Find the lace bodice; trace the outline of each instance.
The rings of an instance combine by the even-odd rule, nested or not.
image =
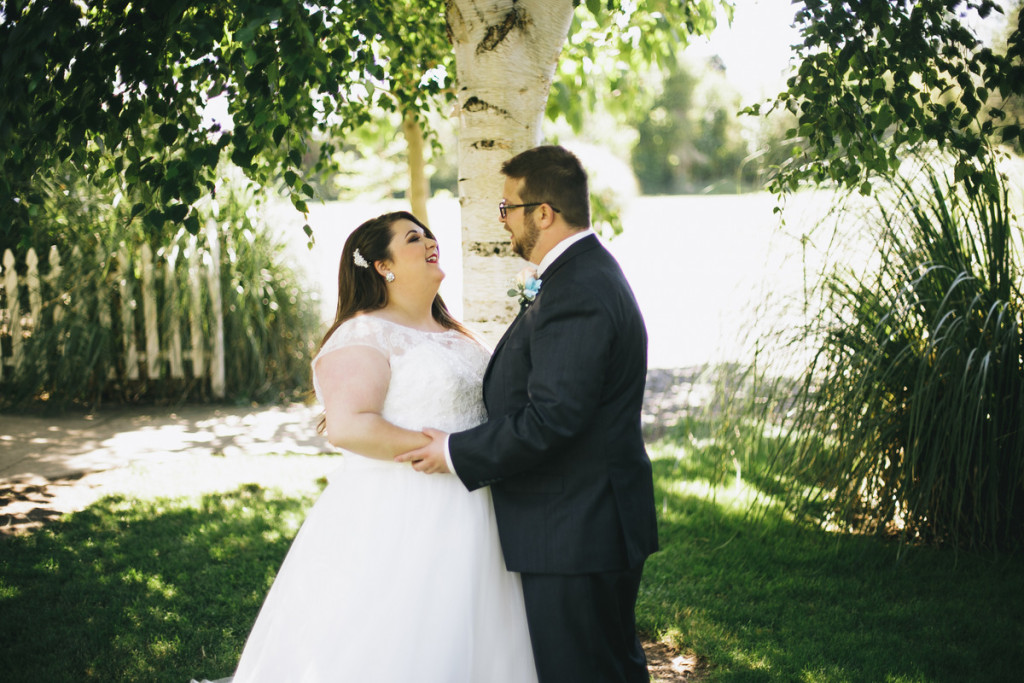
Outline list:
[[[347,346],[368,346],[381,352],[390,363],[391,377],[381,417],[398,426],[415,430],[431,427],[448,432],[464,430],[483,422],[486,418],[482,397],[482,379],[489,357],[488,351],[480,344],[457,331],[427,332],[400,325],[372,315],[361,315],[345,322],[332,334],[313,361],[313,382],[318,399],[323,402],[322,393],[316,371],[318,360],[327,354]]]

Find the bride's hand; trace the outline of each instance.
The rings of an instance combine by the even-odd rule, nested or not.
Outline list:
[[[394,457],[395,462],[410,462],[415,470],[428,474],[439,473],[450,473],[445,452],[445,445],[448,434],[431,428],[426,428],[422,432],[431,438],[431,442],[427,445],[418,449]]]

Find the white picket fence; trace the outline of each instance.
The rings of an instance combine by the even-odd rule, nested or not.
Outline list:
[[[85,298],[83,286],[92,289],[87,296],[98,299],[95,320],[89,322],[111,330],[114,316],[118,316],[120,336],[116,345],[128,380],[150,382],[165,379],[209,379],[211,394],[218,399],[225,396],[225,361],[223,308],[220,284],[220,259],[217,229],[206,230],[206,251],[199,250],[197,237],[190,237],[155,256],[147,244],[133,254],[124,245],[115,255],[97,254],[97,263],[111,263],[111,273],[101,282],[71,282],[56,246],[47,253],[48,265],[41,276],[39,256],[30,248],[20,270],[10,249],[4,252],[0,269],[0,356],[0,384],[12,378],[26,362],[26,341],[50,321],[57,326],[67,311]],[[187,259],[187,277],[181,278],[178,258]],[[52,316],[44,317],[43,311],[52,306]],[[71,257],[80,262],[81,254],[76,251]],[[113,296],[112,282],[116,283],[117,297]],[[212,322],[204,329],[205,317]],[[183,341],[182,329],[189,333]]]

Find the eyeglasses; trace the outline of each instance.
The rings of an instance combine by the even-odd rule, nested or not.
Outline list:
[[[546,202],[541,202],[518,204],[506,204],[506,202],[503,198],[499,204],[499,211],[501,219],[506,219],[508,211],[513,209],[520,208],[538,206],[542,204],[547,204],[558,214],[560,211]]]

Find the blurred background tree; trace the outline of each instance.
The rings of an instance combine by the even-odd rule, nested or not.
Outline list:
[[[682,63],[674,65],[648,110],[643,108],[633,112],[630,121],[637,131],[637,140],[631,151],[632,166],[644,194],[682,194],[713,191],[738,191],[756,186],[756,167],[746,166],[744,178],[737,179],[744,161],[751,153],[751,142],[743,137],[744,131],[737,117],[741,102],[739,93],[728,84],[720,60],[710,59],[698,69]]]

